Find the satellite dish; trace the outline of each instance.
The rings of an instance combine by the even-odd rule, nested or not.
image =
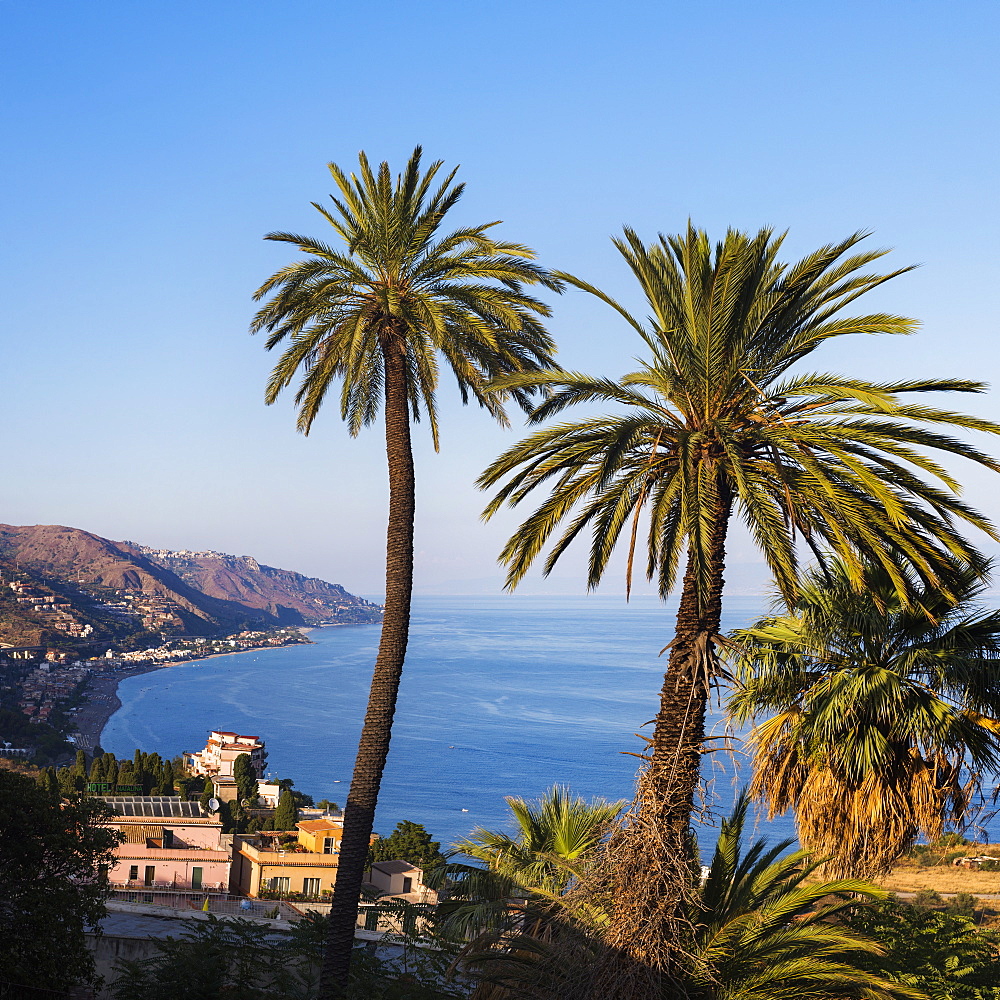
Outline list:
[[[220,802],[217,798],[213,797],[208,800],[208,807],[209,811],[214,813],[220,811]]]

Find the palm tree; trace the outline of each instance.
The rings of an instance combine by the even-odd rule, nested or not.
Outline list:
[[[692,892],[690,822],[699,775],[708,693],[718,674],[717,660],[727,531],[732,514],[738,510],[788,601],[798,596],[797,545],[838,553],[858,587],[867,562],[879,564],[901,592],[911,576],[927,587],[948,588],[953,556],[974,562],[976,553],[957,531],[960,524],[994,534],[986,519],[957,498],[958,484],[926,451],[959,455],[998,471],[997,461],[948,432],[960,428],[1000,433],[996,424],[909,400],[927,392],[980,392],[983,384],[954,378],[874,383],[826,373],[791,374],[789,369],[831,338],[860,333],[911,333],[916,322],[886,313],[843,317],[842,309],[896,275],[865,272],[885,251],[855,251],[863,233],[824,247],[792,265],[777,261],[782,238],[765,229],[752,237],[732,230],[714,248],[706,234],[689,226],[686,232],[646,246],[632,230],[614,242],[638,280],[651,314],[644,324],[595,286],[567,274],[560,277],[608,303],[641,336],[652,356],[619,382],[560,371],[500,380],[498,389],[548,388],[552,394],[529,417],[536,425],[576,404],[610,404],[616,412],[543,428],[506,451],[480,476],[481,487],[498,487],[485,517],[546,490],[548,494],[512,536],[501,554],[512,589],[550,542],[547,573],[577,536],[591,529],[588,586],[596,587],[623,532],[629,536],[628,579],[643,511],[647,512],[646,571],[665,599],[687,554],[675,628],[646,767],[640,775],[636,806],[610,844],[610,891],[616,902],[608,939],[612,953],[650,969],[649,990],[683,976],[684,898]],[[605,996],[620,996],[610,968]]]
[[[814,878],[820,863],[803,850],[785,853],[792,841],[768,845],[760,839],[744,848],[743,839],[748,799],[741,793],[729,818],[723,820],[712,860],[686,914],[691,926],[689,941],[690,988],[693,995],[708,1000],[824,1000],[853,997],[883,1000],[923,997],[920,992],[864,968],[885,954],[880,944],[846,927],[843,918],[873,900],[886,899],[888,893],[855,878],[825,881]],[[506,935],[495,935],[490,949],[478,940],[465,962],[481,978],[476,1000],[546,1000],[587,995],[600,952],[599,937],[610,916],[606,907],[581,908],[572,895],[553,897],[548,923],[505,925]],[[592,855],[577,868],[582,876]]]
[[[610,802],[600,798],[589,801],[572,796],[566,787],[555,785],[536,801],[511,796],[505,798],[517,827],[516,835],[476,828],[468,837],[454,843],[454,850],[485,863],[490,870],[508,878],[521,889],[547,895],[562,895],[571,881],[571,865],[587,857],[603,841],[626,802]]]
[[[872,878],[885,874],[921,833],[932,840],[940,837],[948,820],[962,825],[982,773],[1000,770],[1000,674],[1000,612],[984,610],[976,601],[986,584],[979,570],[957,566],[950,595],[914,584],[914,607],[902,604],[888,575],[876,566],[866,572],[864,594],[857,594],[844,564],[839,561],[808,574],[793,609],[730,634],[737,686],[729,701],[730,714],[740,724],[771,714],[749,733],[755,771],[750,793],[766,800],[771,815],[794,808],[800,841],[807,848],[831,857],[827,867],[832,873]]]
[[[567,919],[577,908],[576,900],[570,898],[576,882],[608,835],[614,821],[626,803],[574,797],[566,787],[555,785],[535,801],[513,796],[506,798],[516,830],[515,835],[479,828],[453,845],[453,853],[468,856],[481,865],[452,862],[437,877],[449,885],[448,901],[439,906],[443,930],[450,939],[465,942],[461,954],[464,965],[479,970],[498,969],[497,980],[486,974],[473,994],[476,1000],[507,1000],[516,994],[505,981],[512,969],[526,965],[533,983],[537,956],[550,956],[555,947],[564,959],[566,948],[589,950],[590,942],[580,936],[574,923],[580,915]],[[591,905],[582,916],[593,917],[595,911]]]
[[[865,970],[865,957],[885,955],[879,944],[845,927],[841,917],[858,909],[859,901],[885,899],[887,894],[860,880],[820,881],[812,878],[822,863],[812,859],[806,850],[784,853],[792,842],[786,840],[770,846],[758,839],[744,852],[742,842],[748,799],[741,793],[729,818],[723,821],[713,858],[699,895],[699,906],[690,915],[695,923],[694,979],[705,995],[718,1000],[828,1000],[835,997],[899,998],[923,996],[920,992]]]
[[[252,322],[252,332],[267,332],[266,349],[284,348],[267,384],[265,399],[270,404],[297,378],[298,429],[307,435],[331,388],[339,384],[340,413],[353,436],[377,418],[383,400],[389,487],[385,610],[369,702],[345,812],[344,831],[331,925],[331,944],[324,967],[323,997],[335,995],[346,987],[360,889],[408,637],[413,560],[414,478],[409,422],[427,416],[435,448],[439,445],[436,400],[440,359],[454,373],[463,402],[473,399],[504,425],[506,399],[528,409],[531,388],[489,391],[490,380],[514,372],[537,372],[553,366],[554,345],[541,323],[549,307],[526,293],[523,286],[537,284],[558,291],[560,283],[532,262],[534,255],[526,246],[494,239],[488,232],[497,222],[441,232],[444,218],[463,193],[454,170],[437,183],[440,161],[423,170],[418,146],[401,175],[393,179],[386,161],[374,172],[363,152],[359,157],[359,174],[349,176],[334,163],[328,165],[339,192],[330,209],[314,205],[345,245],[341,250],[319,240],[282,231],[265,238],[289,244],[308,256],[280,269],[257,290],[256,300],[268,298]]]

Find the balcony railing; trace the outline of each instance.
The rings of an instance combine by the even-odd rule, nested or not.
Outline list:
[[[147,883],[144,879],[129,880],[112,882],[116,892],[122,891],[153,890],[202,894],[209,892],[223,892],[228,890],[228,882],[212,882],[204,881],[198,885],[194,885],[190,881],[180,880],[156,880]]]
[[[259,848],[248,842],[243,842],[240,847],[249,857],[261,863],[270,864],[290,863],[329,866],[336,866],[339,859],[339,852],[330,854],[295,850],[294,848],[265,850]]]

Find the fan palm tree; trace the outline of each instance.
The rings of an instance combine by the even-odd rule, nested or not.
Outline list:
[[[515,835],[479,828],[453,845],[453,855],[465,855],[480,864],[453,861],[437,874],[438,882],[449,885],[449,902],[442,907],[448,932],[457,938],[473,942],[472,949],[503,942],[515,928],[533,927],[535,934],[545,936],[544,928],[561,918],[566,895],[604,841],[626,802],[609,802],[600,798],[589,801],[572,796],[566,787],[554,786],[537,800],[506,797],[516,828]]]
[[[842,562],[808,573],[793,609],[730,634],[737,685],[729,701],[729,712],[739,724],[771,714],[749,733],[755,771],[750,793],[765,800],[771,815],[793,808],[802,846],[829,856],[828,871],[871,878],[885,874],[921,833],[932,840],[942,835],[946,821],[962,824],[982,773],[1000,770],[1000,681],[1000,612],[984,610],[976,601],[986,582],[974,567],[956,567],[950,595],[914,584],[916,599],[911,607],[901,602],[888,575],[878,566],[866,571],[864,594],[857,593]]]
[[[731,516],[737,511],[762,551],[782,594],[793,601],[798,593],[797,545],[839,554],[858,588],[867,562],[881,565],[898,590],[905,591],[911,575],[927,587],[947,587],[954,556],[973,562],[977,554],[958,529],[962,526],[994,533],[989,521],[958,499],[958,483],[927,452],[962,456],[997,471],[997,461],[951,433],[958,428],[1000,433],[997,424],[910,400],[928,392],[980,392],[984,385],[956,378],[874,383],[832,374],[789,372],[827,340],[856,333],[910,334],[916,322],[892,314],[841,315],[844,308],[902,271],[879,275],[865,269],[886,252],[857,250],[863,233],[821,248],[793,265],[777,261],[782,238],[765,229],[752,237],[732,230],[714,248],[705,233],[689,226],[686,232],[645,245],[631,229],[614,242],[638,280],[651,314],[644,323],[590,283],[566,274],[560,277],[608,303],[644,340],[651,357],[619,381],[557,371],[497,381],[498,389],[548,388],[551,394],[529,417],[537,425],[575,405],[611,405],[615,412],[546,426],[506,451],[481,475],[480,486],[497,490],[484,516],[544,492],[541,502],[510,538],[501,554],[512,589],[548,544],[547,573],[577,536],[591,530],[588,586],[597,586],[623,533],[629,537],[628,579],[644,510],[647,515],[645,569],[664,599],[672,589],[682,558],[686,559],[673,641],[648,754],[633,811],[612,840],[611,893],[616,901],[609,937],[612,951],[651,969],[649,990],[660,990],[661,974],[682,976],[683,900],[690,890],[690,822],[699,775],[709,686],[718,675],[717,661],[726,539]],[[605,996],[618,996],[610,972]]]
[[[338,190],[330,208],[314,205],[345,246],[341,250],[320,240],[280,231],[265,238],[293,246],[307,256],[277,271],[257,291],[256,300],[267,299],[253,320],[252,332],[267,332],[266,349],[284,348],[267,384],[265,399],[271,404],[297,379],[298,430],[308,434],[331,388],[339,384],[339,411],[354,436],[383,410],[389,485],[385,609],[370,698],[345,811],[344,830],[331,924],[331,946],[324,969],[323,996],[343,991],[346,983],[359,895],[408,636],[413,561],[414,475],[409,422],[427,416],[435,448],[439,445],[436,400],[440,363],[452,370],[464,403],[472,398],[501,423],[506,423],[504,403],[510,399],[527,410],[532,389],[487,390],[490,380],[514,372],[539,371],[553,366],[554,344],[541,323],[549,307],[526,293],[523,286],[539,284],[557,291],[561,283],[532,262],[534,255],[526,246],[494,239],[488,232],[497,222],[442,232],[443,220],[459,199],[465,186],[455,182],[455,170],[439,179],[440,161],[423,170],[419,146],[400,175],[393,177],[386,161],[375,172],[362,152],[357,175],[328,164]]]

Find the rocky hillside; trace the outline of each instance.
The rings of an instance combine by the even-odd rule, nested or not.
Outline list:
[[[368,622],[381,620],[380,608],[350,594],[341,586],[291,571],[260,564],[252,556],[237,556],[211,551],[200,552],[157,550],[142,546],[134,546],[137,552],[183,581],[202,594],[262,611],[284,624],[316,624],[324,622]]]
[[[117,640],[129,635],[220,635],[247,628],[328,623],[371,623],[381,621],[381,608],[348,593],[342,586],[259,564],[251,557],[209,552],[173,552],[153,549],[131,542],[116,542],[79,529],[54,525],[26,526],[0,525],[0,642],[17,645],[50,642],[60,636],[75,643]]]

